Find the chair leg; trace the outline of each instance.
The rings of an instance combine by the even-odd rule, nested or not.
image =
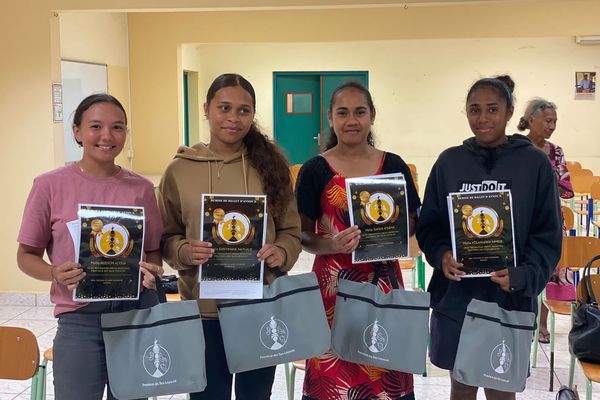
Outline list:
[[[46,390],[46,369],[47,361],[43,360],[42,364],[39,365],[34,376],[32,377],[31,384],[31,394],[30,396],[31,400],[44,400],[46,397],[45,388]]]
[[[536,368],[537,364],[537,357],[539,349],[539,336],[541,317],[541,306],[543,299],[542,292],[538,297],[538,305],[537,320],[537,324],[534,336],[532,350],[532,359],[531,364],[532,368]]]
[[[418,286],[421,290],[425,291],[425,264],[423,260],[423,255],[419,255],[417,259],[418,284]]]
[[[555,313],[549,310],[550,322],[551,327],[550,332],[550,378],[549,391],[553,392],[554,369],[554,354],[555,332]]]
[[[285,367],[286,384],[287,390],[288,400],[294,400],[295,383],[295,379],[296,369],[293,363],[286,363],[284,367]]]
[[[574,374],[576,359],[574,355],[570,354],[569,376],[569,380],[568,384],[569,388],[574,389]],[[571,312],[570,314],[571,326],[573,326],[574,313],[575,309],[575,302],[571,302]]]
[[[568,380],[568,387],[572,389],[573,389],[574,379],[575,362],[576,360],[574,356],[572,354],[570,357],[569,373]]]
[[[31,390],[30,399],[33,400],[38,400],[38,394],[39,368],[38,369],[38,370],[32,378],[31,381]]]

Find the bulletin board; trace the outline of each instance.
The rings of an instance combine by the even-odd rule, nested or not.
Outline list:
[[[74,112],[81,101],[90,94],[99,93],[106,93],[108,89],[107,65],[85,62],[61,60],[61,70],[63,97],[64,133],[64,160],[65,164],[75,162],[81,159],[82,155],[82,150],[77,144],[73,136],[72,128]]]

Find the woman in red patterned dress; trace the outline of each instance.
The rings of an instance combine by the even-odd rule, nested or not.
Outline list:
[[[358,83],[350,82],[339,87],[332,93],[328,117],[331,128],[329,140],[324,153],[306,162],[300,170],[297,185],[297,200],[302,223],[302,242],[304,249],[316,255],[313,270],[317,275],[327,317],[331,326],[334,314],[338,277],[360,282],[372,281],[376,265],[371,263],[351,264],[351,253],[357,247],[360,234],[357,226],[350,226],[345,187],[345,178],[380,174],[402,172],[406,178],[410,219],[410,233],[413,233],[420,201],[407,164],[397,155],[376,149],[373,144],[371,129],[375,116],[375,109],[369,91]],[[414,399],[412,374],[346,362],[329,352],[307,361],[303,393],[303,400],[407,400]],[[386,269],[381,272],[378,285],[385,293],[392,289]],[[394,262],[397,276],[402,287],[402,276],[397,262]]]

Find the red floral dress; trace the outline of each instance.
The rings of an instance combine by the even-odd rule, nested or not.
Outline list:
[[[303,392],[303,400],[380,400],[413,399],[413,378],[411,374],[343,361],[329,351],[321,356],[307,360]],[[345,178],[331,168],[324,158],[320,156],[306,163],[300,173],[297,189],[297,195],[300,213],[316,221],[316,233],[321,236],[331,236],[349,227],[349,218],[345,185]],[[312,269],[317,275],[326,313],[330,326],[334,315],[338,277],[360,282],[372,281],[374,274],[374,263],[352,264],[350,254],[316,255]],[[377,173],[403,172],[407,178],[411,176],[407,166],[405,170],[395,165],[400,157],[392,154],[385,154]],[[391,288],[386,268],[380,274],[378,285],[384,292],[388,292]],[[406,188],[409,195],[409,209],[413,212],[420,204],[411,179],[413,194],[413,203],[411,208],[410,188]],[[315,213],[308,204],[311,198],[319,205],[318,217],[314,218]],[[398,263],[394,262],[400,287],[404,286]],[[391,168],[389,164],[396,167],[393,171],[384,171]],[[388,157],[391,161],[385,162]]]

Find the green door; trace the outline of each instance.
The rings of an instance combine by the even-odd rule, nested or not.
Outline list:
[[[318,154],[327,137],[329,130],[327,115],[331,93],[340,85],[349,81],[356,81],[368,86],[368,72],[364,71],[356,72],[308,72],[300,73],[274,72],[274,129],[275,139],[283,150],[291,165],[302,163]]]
[[[291,165],[303,163],[307,159],[306,155],[314,155],[319,153],[320,112],[320,77],[316,75],[300,75],[284,75],[276,77],[275,84],[275,133],[276,139],[283,150]]]

